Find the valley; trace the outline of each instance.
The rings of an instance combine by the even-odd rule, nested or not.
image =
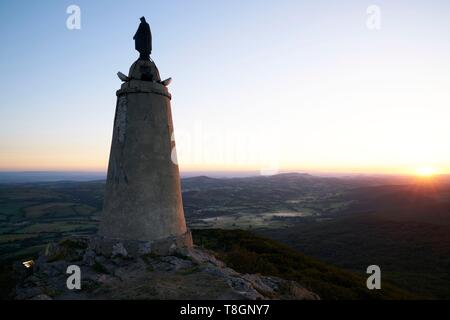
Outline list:
[[[450,185],[446,176],[431,182],[402,177],[371,177],[365,176],[332,178],[293,173],[270,176],[259,176],[243,178],[212,178],[204,176],[182,179],[183,199],[187,223],[192,230],[221,229],[225,230],[242,229],[284,243],[311,257],[362,275],[368,265],[375,264],[380,265],[384,278],[398,287],[427,298],[449,298],[450,292]],[[65,181],[0,184],[0,260],[3,268],[12,261],[33,258],[48,242],[74,235],[90,235],[96,232],[103,200],[104,180],[92,181]]]

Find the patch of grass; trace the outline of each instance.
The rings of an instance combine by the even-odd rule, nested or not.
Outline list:
[[[48,262],[52,263],[53,262],[64,260],[67,258],[67,254],[66,252],[61,250],[62,251],[60,251],[52,256],[48,259]]]
[[[81,288],[82,290],[87,292],[90,293],[94,291],[100,287],[101,286],[100,283],[90,279],[86,279],[81,281]]]
[[[153,253],[148,253],[146,254],[141,256],[142,260],[148,265],[151,265],[152,260],[159,258],[157,257],[159,256]]]
[[[8,202],[2,202],[0,205],[0,213],[11,216],[14,215],[21,215],[22,213],[22,208],[23,208],[29,205],[35,204],[35,202],[19,201],[12,201]]]
[[[191,258],[177,251],[172,254],[172,255],[180,259],[185,260],[189,260],[190,262]]]
[[[83,250],[87,248],[87,242],[80,240],[71,239],[69,238],[70,239],[65,239],[60,242],[60,245],[68,249],[78,249]]]
[[[0,243],[5,243],[9,242],[20,241],[28,239],[37,237],[39,235],[33,234],[27,234],[23,233],[25,234],[4,234],[0,235]]]
[[[43,290],[44,294],[46,294],[48,296],[53,298],[58,296],[62,294],[63,294],[63,292],[62,290],[51,287],[45,287]]]
[[[153,272],[154,271],[154,267],[152,265],[148,265],[146,268],[147,271],[149,272]]]
[[[107,274],[111,273],[106,269],[106,267],[104,265],[97,261],[96,260],[92,267],[92,269],[98,273]]]
[[[46,223],[39,223],[28,225],[23,228],[18,232],[25,233],[46,233],[53,232],[58,233],[69,232],[74,233],[75,231],[79,231],[89,229],[93,227],[93,223],[81,222],[68,222],[60,221],[58,222],[50,223],[44,222]]]
[[[177,273],[181,275],[188,275],[193,274],[199,271],[199,266],[195,266],[182,270],[178,271]]]

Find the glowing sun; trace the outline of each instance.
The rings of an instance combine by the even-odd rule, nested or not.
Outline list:
[[[436,169],[435,169],[431,167],[421,167],[416,169],[416,173],[418,176],[425,177],[430,177],[434,176],[437,172]]]

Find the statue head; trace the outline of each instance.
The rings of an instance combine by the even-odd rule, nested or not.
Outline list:
[[[146,22],[145,17],[144,16],[140,18],[141,23],[142,22]]]

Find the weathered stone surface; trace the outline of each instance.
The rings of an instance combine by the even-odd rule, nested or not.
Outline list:
[[[211,264],[218,267],[222,268],[226,265],[221,261],[215,258],[212,252],[210,252],[206,250],[200,250],[196,248],[188,248],[186,249],[180,249],[179,252],[184,255],[189,257],[194,263],[199,264]]]
[[[79,254],[83,257],[76,262],[66,261],[59,255],[60,260],[50,259],[45,255],[41,255],[37,260],[32,274],[27,276],[16,286],[15,299],[218,299],[222,300],[237,299],[319,299],[319,297],[295,282],[273,277],[267,277],[259,275],[241,274],[227,267],[210,252],[197,248],[179,249],[170,255],[160,256],[150,253],[134,256],[119,254],[115,256],[105,256],[100,252],[96,251],[90,240],[82,240],[72,239],[52,247],[54,252],[64,252],[69,258]],[[81,270],[81,290],[69,290],[66,286],[67,275],[66,270],[71,263],[79,266]],[[80,249],[76,244],[85,243],[86,249]]]
[[[171,254],[178,250],[185,249],[189,249],[192,245],[192,236],[189,230],[186,233],[175,236],[171,236],[164,239],[149,241],[115,239],[98,236],[91,238],[89,248],[107,257],[115,256],[119,254],[118,249],[122,251],[122,256],[127,256],[136,257],[145,254],[166,255]]]
[[[100,236],[113,242],[119,239],[128,254],[133,255],[141,250],[154,252],[167,253],[182,247],[191,247],[193,243],[185,222],[182,200],[178,165],[175,160],[176,156],[170,100],[170,95],[166,87],[159,83],[140,79],[143,69],[156,67],[153,62],[139,60],[131,67],[129,76],[131,80],[122,84],[121,88],[117,93],[118,97],[110,155],[104,204],[99,231]],[[130,241],[149,242],[149,245],[135,248]]]
[[[127,257],[128,253],[124,246],[121,242],[117,242],[119,243],[114,244],[112,248],[112,257],[116,257],[119,256],[123,257]]]
[[[88,249],[83,256],[83,263],[89,266],[91,266],[95,263],[96,253],[94,250],[90,249]]]

